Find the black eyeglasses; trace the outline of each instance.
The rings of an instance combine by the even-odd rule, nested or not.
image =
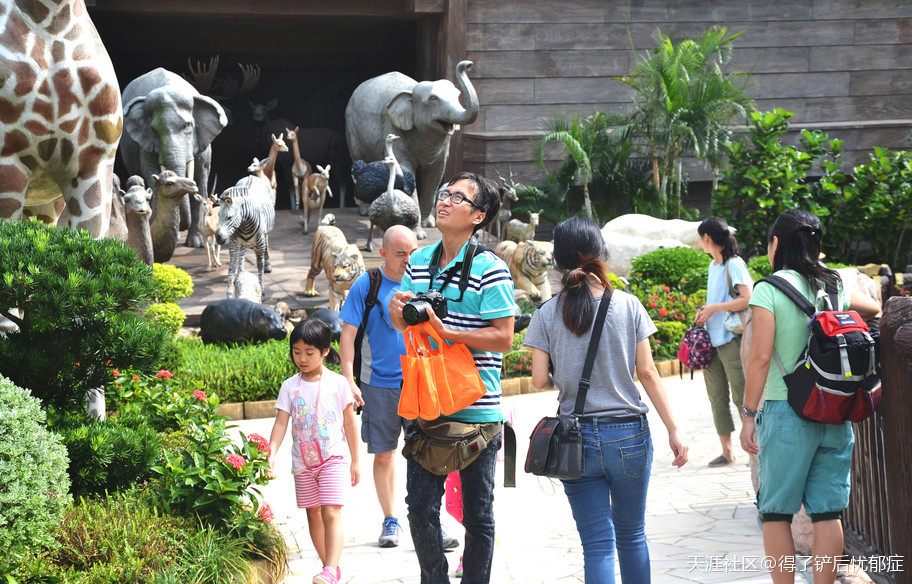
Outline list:
[[[453,205],[457,205],[467,201],[475,210],[484,211],[482,207],[478,205],[472,200],[460,193],[453,193],[447,190],[438,191],[437,196],[437,201],[442,201],[449,198]]]

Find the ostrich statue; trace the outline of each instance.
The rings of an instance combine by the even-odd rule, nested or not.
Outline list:
[[[393,225],[404,225],[414,230],[418,225],[420,218],[420,212],[417,202],[410,196],[401,190],[395,189],[396,176],[403,177],[403,172],[393,152],[392,144],[399,137],[391,133],[385,138],[385,150],[386,156],[384,161],[389,167],[389,179],[387,191],[371,203],[368,214],[370,226],[367,242],[363,249],[368,252],[372,251],[372,235],[375,226],[384,232]]]

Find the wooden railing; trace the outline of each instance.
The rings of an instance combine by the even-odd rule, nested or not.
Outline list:
[[[849,546],[851,538],[847,536],[847,554],[868,556],[869,561],[866,571],[879,583],[912,584],[912,297],[893,297],[888,300],[880,323],[881,343],[881,369],[883,399],[878,413],[862,423],[854,425],[856,440],[852,468],[852,492],[845,518],[846,527],[861,536],[864,545]]]

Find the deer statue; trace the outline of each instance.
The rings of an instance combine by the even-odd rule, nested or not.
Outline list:
[[[512,204],[518,202],[518,196],[516,190],[517,183],[514,181],[512,168],[510,168],[509,175],[509,181],[502,176],[498,170],[497,174],[498,178],[503,182],[503,186],[500,190],[501,198],[501,207],[493,224],[496,231],[495,237],[499,240],[503,238],[506,223],[512,218],[512,212],[511,208]]]
[[[248,172],[269,182],[271,188],[273,204],[275,205],[277,185],[275,173],[275,163],[279,152],[287,152],[288,148],[281,133],[277,138],[274,134],[271,137],[273,143],[267,158],[261,161],[256,158],[253,159],[254,162],[248,167]],[[238,184],[240,184],[246,179],[242,179]]]
[[[305,181],[312,171],[311,164],[307,161],[302,159],[300,153],[300,148],[298,142],[298,134],[299,128],[295,126],[294,130],[287,128],[285,130],[286,139],[292,144],[293,160],[291,171],[295,198],[303,198],[302,190],[305,185]]]
[[[324,167],[317,165],[318,172],[309,174],[305,181],[304,188],[301,194],[301,204],[304,214],[301,220],[304,226],[304,233],[308,234],[308,227],[311,211],[317,210],[316,216],[318,220],[322,214],[323,207],[327,196],[332,197],[333,193],[329,185],[329,173],[331,165]]]

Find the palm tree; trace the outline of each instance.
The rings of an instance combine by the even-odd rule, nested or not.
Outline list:
[[[571,124],[567,122],[561,115],[553,121],[550,131],[541,139],[537,152],[537,158],[540,165],[544,167],[543,156],[544,150],[548,143],[555,141],[559,141],[565,146],[576,166],[576,173],[583,186],[583,198],[584,212],[587,218],[593,219],[592,208],[588,186],[592,176],[591,150],[594,140],[592,133],[587,131],[586,124],[580,122],[579,116],[575,115]]]
[[[743,116],[754,106],[744,92],[748,78],[740,73],[724,74],[720,67],[731,59],[732,41],[742,33],[726,36],[727,28],[713,27],[701,37],[685,40],[675,45],[671,38],[656,29],[655,36],[657,45],[646,58],[639,61],[630,76],[617,78],[634,89],[634,110],[628,117],[629,130],[640,137],[645,154],[652,159],[653,179],[660,198],[660,206],[666,210],[671,188],[676,196],[676,214],[680,213],[680,201],[683,178],[683,158],[691,154],[711,165],[715,171],[721,160],[721,146],[731,133],[731,120],[738,114]]]

